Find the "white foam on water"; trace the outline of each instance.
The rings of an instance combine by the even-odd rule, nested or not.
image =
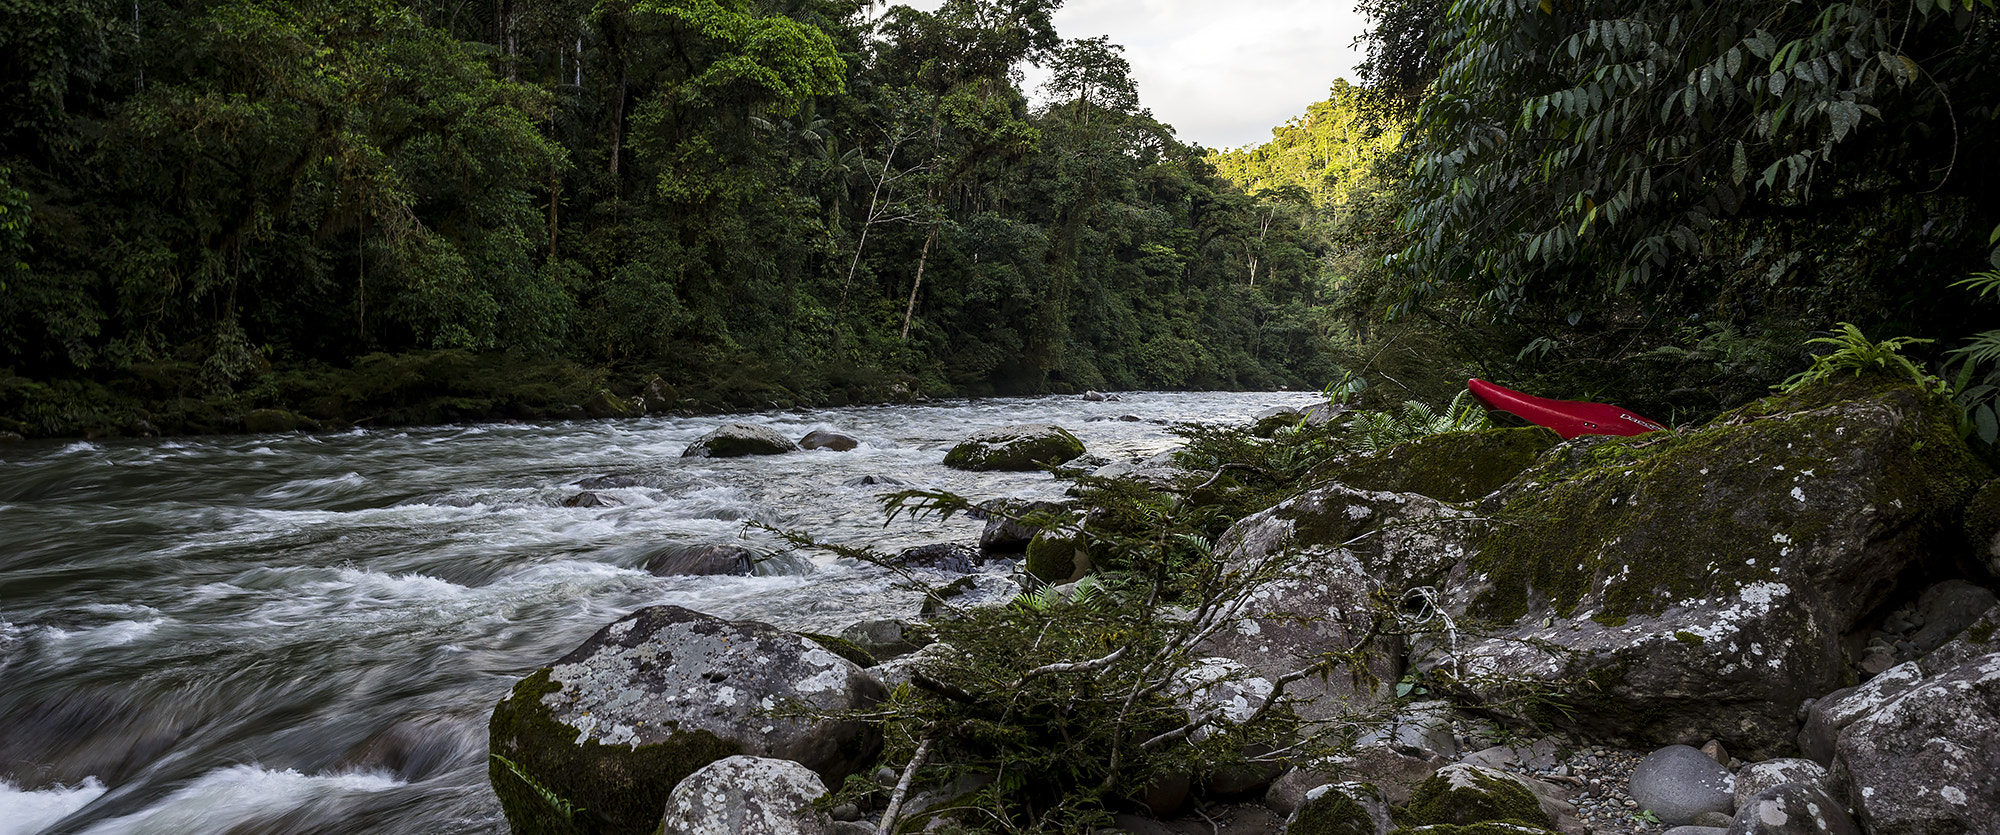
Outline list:
[[[80,441],[67,444],[59,451],[59,454],[66,455],[81,453],[86,453],[99,451],[103,448],[94,443],[87,441]]]
[[[68,653],[128,645],[154,634],[170,618],[153,618],[139,621],[119,621],[92,627],[67,630],[55,627],[40,627],[36,629],[40,637],[52,648]]]
[[[208,773],[141,812],[97,823],[84,831],[83,835],[171,835],[222,832],[237,824],[333,795],[389,790],[404,783],[379,772],[305,776],[294,770],[272,771],[253,765],[240,765]]]
[[[80,809],[103,794],[107,787],[94,777],[87,777],[82,784],[73,788],[61,786],[39,791],[25,791],[4,780],[0,780],[0,835],[31,835]]]
[[[295,480],[258,491],[256,495],[260,497],[280,499],[326,497],[367,488],[368,480],[356,472],[348,472],[338,476]]]

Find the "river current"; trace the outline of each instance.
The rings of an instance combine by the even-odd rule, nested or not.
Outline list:
[[[888,550],[936,542],[976,542],[980,521],[900,518],[885,526],[877,495],[898,488],[848,483],[873,474],[978,499],[1058,497],[1065,486],[1045,473],[960,473],[940,465],[949,445],[979,429],[1019,423],[1058,423],[1078,435],[1093,455],[1117,461],[1175,447],[1171,422],[1242,422],[1270,406],[1310,404],[1311,394],[1131,393],[1117,403],[1045,398],[692,418],[461,426],[316,434],[31,443],[0,447],[0,835],[151,833],[422,833],[504,833],[508,829],[486,781],[485,720],[517,679],[565,654],[602,626],[644,605],[668,604],[805,631],[833,632],[862,619],[913,616],[919,596],[881,569],[819,553],[782,554],[782,541],[750,522]],[[859,437],[859,449],[722,460],[679,457],[692,440],[727,421],[765,424],[794,439],[821,428]],[[662,547],[688,543],[734,543],[776,555],[762,577],[654,577],[642,567]],[[594,491],[619,503],[611,507],[563,507],[584,479],[614,474],[636,484]]]

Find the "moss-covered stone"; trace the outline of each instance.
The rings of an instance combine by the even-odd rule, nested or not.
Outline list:
[[[1473,567],[1492,580],[1492,589],[1476,602],[1475,614],[1508,622],[1526,615],[1535,601],[1566,617],[1588,593],[1611,615],[1656,614],[1673,601],[1732,594],[1747,584],[1770,578],[1778,564],[1855,537],[1867,538],[1872,524],[1897,537],[1885,545],[1910,558],[1950,521],[1987,474],[1956,434],[1956,410],[1950,402],[1903,379],[1872,376],[1839,380],[1749,405],[1695,430],[1620,438],[1604,436],[1578,439],[1555,449],[1482,507],[1502,521],[1481,543]],[[1889,577],[1825,577],[1827,582],[1864,582],[1860,597],[1880,596]]]
[[[663,743],[633,747],[605,745],[586,739],[579,744],[577,730],[554,719],[541,697],[561,689],[550,677],[551,668],[542,668],[516,684],[510,697],[497,705],[490,721],[489,779],[514,832],[554,835],[645,835],[656,830],[669,793],[683,778],[709,763],[741,752],[741,747],[705,731],[679,732]]]
[[[870,652],[854,642],[842,637],[810,632],[799,632],[801,636],[813,641],[829,651],[863,668],[875,666],[878,662]]]
[[[1314,470],[1314,480],[1331,479],[1361,490],[1415,493],[1448,502],[1465,502],[1488,495],[1530,467],[1541,454],[1561,441],[1555,433],[1541,426],[1439,434],[1416,439],[1373,454],[1336,459]]]
[[[1376,835],[1376,825],[1367,808],[1339,786],[1332,786],[1301,804],[1286,823],[1285,835]]]
[[[682,453],[682,457],[700,457],[725,458],[755,455],[772,455],[798,451],[797,445],[788,438],[765,426],[739,423],[729,423],[719,427],[690,444]]]
[[[1084,542],[1080,539],[1043,533],[1036,536],[1028,546],[1022,569],[1042,582],[1059,584],[1075,581],[1091,571],[1092,561]]]
[[[299,417],[294,413],[280,409],[257,409],[249,412],[243,416],[243,424],[245,431],[254,434],[263,434],[296,431],[299,427]]]
[[[1033,424],[986,430],[975,434],[949,451],[943,461],[945,466],[955,469],[974,471],[1030,471],[1058,465],[1083,455],[1085,448],[1081,441],[1062,427],[1046,424]]]
[[[601,419],[634,417],[641,412],[632,402],[605,389],[597,389],[581,406],[590,417]]]
[[[1485,823],[1509,823],[1552,831],[1556,823],[1542,808],[1536,796],[1519,782],[1503,774],[1472,766],[1458,765],[1442,770],[1418,787],[1397,821],[1407,827],[1447,824],[1460,826]]]

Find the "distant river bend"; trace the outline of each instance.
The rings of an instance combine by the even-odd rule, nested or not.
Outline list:
[[[485,719],[518,677],[563,655],[603,625],[641,606],[667,603],[792,629],[831,632],[864,618],[909,616],[917,601],[880,570],[813,554],[810,574],[754,577],[654,577],[641,569],[648,555],[677,542],[735,543],[770,552],[780,545],[746,520],[890,550],[938,541],[975,541],[981,522],[900,519],[884,528],[875,487],[844,484],[870,474],[977,498],[1058,496],[1064,486],[1044,474],[966,474],[940,466],[949,444],[984,427],[1046,422],[1066,426],[1103,458],[1149,455],[1177,444],[1170,422],[1242,422],[1269,406],[1310,404],[1311,394],[1135,393],[1116,403],[1047,398],[716,417],[104,442],[44,442],[0,447],[0,835],[43,833],[409,833],[504,833],[507,828],[486,782]],[[768,425],[795,439],[818,427],[861,438],[859,450],[723,460],[679,458],[688,443],[728,419]],[[640,484],[596,491],[619,502],[615,507],[563,508],[581,479],[614,474],[633,475]],[[418,750],[389,769],[368,756],[371,738],[383,749]]]

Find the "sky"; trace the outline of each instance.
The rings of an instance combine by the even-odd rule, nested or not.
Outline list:
[[[1271,129],[1304,112],[1310,103],[1325,100],[1335,78],[1355,80],[1354,67],[1363,57],[1350,46],[1366,22],[1345,0],[1068,0],[1053,17],[1057,32],[1067,40],[1104,35],[1125,48],[1142,103],[1159,120],[1175,127],[1181,141],[1218,149],[1260,144],[1271,139]],[[1046,75],[1029,66],[1025,91],[1034,100]],[[927,12],[941,6],[942,0],[898,0]]]

